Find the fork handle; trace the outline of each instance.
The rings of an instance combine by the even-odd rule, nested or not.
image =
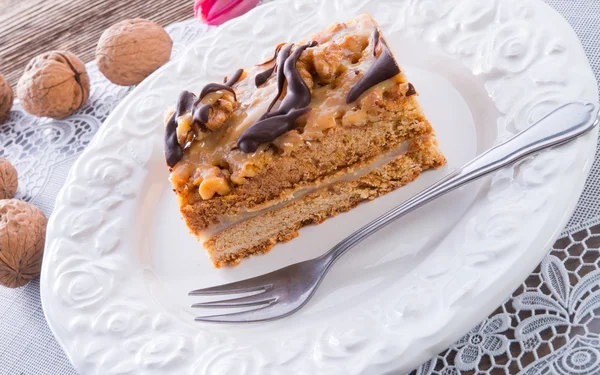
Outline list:
[[[566,143],[588,132],[597,125],[600,104],[594,102],[581,100],[568,103],[555,110],[542,119],[505,142],[500,144],[485,152],[416,195],[366,225],[340,242],[320,258],[325,258],[327,263],[326,269],[355,245],[367,237],[406,214],[439,197],[462,186],[511,164],[541,150]]]

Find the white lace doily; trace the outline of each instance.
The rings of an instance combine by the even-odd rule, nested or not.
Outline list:
[[[475,327],[451,348],[436,356],[412,373],[421,375],[430,374],[448,375],[469,374],[600,374],[600,225],[595,225],[600,219],[600,206],[596,202],[600,189],[600,160],[596,158],[592,173],[576,212],[565,231],[566,236],[559,240],[550,254],[513,295],[486,320]],[[68,119],[57,121],[36,118],[26,114],[16,102],[6,123],[0,127],[0,156],[12,161],[19,173],[18,197],[39,206],[47,216],[52,212],[56,194],[63,183],[72,164],[87,145],[110,112],[131,89],[110,84],[99,72],[94,62],[86,64],[92,86],[90,99],[84,107]],[[0,288],[0,374],[38,373],[42,368],[46,374],[76,374],[46,326],[39,298],[39,282],[35,280],[27,286],[16,290]],[[582,40],[597,76],[600,71],[600,50],[597,29],[600,23],[600,2],[577,6],[570,0],[547,0],[571,21]],[[194,19],[167,27],[174,41],[173,58],[182,52],[188,42],[208,29]],[[591,18],[595,23],[578,22]],[[578,11],[589,15],[582,18]]]

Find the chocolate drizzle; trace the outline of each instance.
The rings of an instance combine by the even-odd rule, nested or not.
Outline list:
[[[209,104],[203,104],[193,111],[192,117],[192,121],[196,123],[206,124],[209,120],[209,118],[210,110],[212,106]]]
[[[373,52],[372,51],[374,57],[376,57],[377,49],[380,39],[380,33],[378,28],[375,28],[375,29],[372,36]]]
[[[165,156],[167,164],[171,169],[183,158],[183,148],[179,143],[177,137],[177,126],[178,128],[177,118],[192,109],[192,122],[197,124],[199,123],[203,130],[207,130],[205,125],[209,119],[211,104],[202,104],[201,101],[207,94],[221,90],[225,90],[232,93],[236,102],[237,100],[235,91],[230,87],[238,82],[244,71],[239,68],[229,80],[225,79],[226,84],[212,83],[207,84],[202,90],[198,99],[193,93],[184,90],[179,96],[175,111],[167,123],[165,133]]]
[[[196,96],[192,93],[184,90],[179,96],[174,113],[173,114],[167,123],[166,128],[164,142],[165,140],[165,156],[167,164],[171,169],[180,161],[183,156],[183,150],[178,141],[177,136],[177,118],[192,108]]]
[[[290,56],[290,51],[293,45],[289,44],[282,48],[277,59],[278,71],[278,93],[270,105],[268,110],[253,124],[242,133],[238,139],[237,145],[243,152],[248,153],[255,152],[260,144],[273,141],[277,137],[294,128],[297,119],[311,110],[308,106],[311,100],[311,93],[296,66],[298,60],[305,49],[317,45],[314,41],[307,44],[297,47]],[[279,100],[286,80],[287,86],[286,96],[283,98],[279,107],[276,111],[271,112],[272,107]]]
[[[201,92],[198,100],[202,100],[204,97],[210,93],[215,92],[221,90],[225,90],[231,92],[234,96],[234,100],[238,101],[237,100],[235,92],[229,85],[225,84],[213,83],[209,83],[203,88]]]
[[[272,67],[260,73],[255,76],[255,83],[256,87],[259,87],[265,83],[270,77],[273,73],[277,67],[277,62]],[[262,63],[256,66],[262,66],[271,63],[276,60],[281,49],[286,43],[282,43],[277,46],[275,51],[273,57]]]
[[[347,96],[346,101],[347,104],[354,102],[356,100],[366,91],[377,84],[393,77],[400,73],[400,69],[384,39],[379,37],[381,48],[381,53],[378,59],[373,64],[365,74],[350,91]],[[379,33],[376,28],[374,35],[378,35]]]
[[[255,77],[255,83],[257,87],[259,87],[265,83],[273,73],[274,72],[276,68],[276,64],[275,63],[272,67],[262,72],[257,74]]]
[[[284,64],[290,54],[291,49],[293,46],[293,44],[286,44],[281,50],[277,58],[277,63],[276,61],[277,69],[277,81],[278,89],[277,94],[267,109],[267,113],[270,112],[275,103],[278,101],[283,91],[285,81],[284,68]]]
[[[293,109],[286,113],[275,116],[265,118],[258,121],[243,133],[238,140],[238,146],[244,153],[251,153],[257,150],[260,144],[263,143],[270,142],[279,136],[294,128],[296,120],[301,116],[311,111],[310,107],[309,108]]]
[[[244,69],[238,69],[231,78],[232,79],[226,80],[225,85],[230,87],[234,85],[234,84],[238,82],[244,72]]]
[[[311,94],[310,90],[306,84],[297,68],[297,62],[303,52],[306,48],[316,46],[316,42],[313,42],[297,47],[284,64],[284,75],[287,82],[287,94],[282,100],[281,104],[277,112],[287,112],[292,109],[296,109],[308,106],[311,100]]]

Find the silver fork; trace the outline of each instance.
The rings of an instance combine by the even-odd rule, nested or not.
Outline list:
[[[575,101],[562,106],[528,128],[501,144],[480,155],[462,167],[454,171],[426,189],[363,227],[340,242],[320,257],[294,264],[260,276],[228,284],[190,291],[190,296],[210,296],[255,293],[251,295],[231,299],[192,304],[193,308],[253,308],[248,310],[226,314],[198,317],[196,321],[231,323],[255,322],[273,320],[287,316],[297,311],[308,302],[335,261],[362,240],[406,214],[427,203],[459,187],[516,162],[532,154],[544,149],[566,143],[586,133],[597,125],[600,104],[587,101]]]

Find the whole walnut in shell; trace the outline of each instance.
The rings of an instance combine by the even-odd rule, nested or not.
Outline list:
[[[0,285],[12,288],[21,287],[40,274],[45,237],[47,220],[41,210],[31,204],[14,199],[0,200]]]
[[[2,75],[0,73],[0,124],[5,120],[12,106],[14,98],[13,91],[11,87]]]
[[[0,157],[0,199],[9,199],[14,197],[18,186],[18,175],[16,170],[8,160]]]
[[[56,119],[62,119],[67,117],[82,106],[88,99],[90,87],[89,77],[82,61],[73,54],[67,51],[51,51],[36,57],[30,61],[17,85],[17,95],[24,109],[31,114],[38,116],[50,117]]]
[[[126,86],[138,84],[157,69],[169,61],[173,43],[170,37],[161,26],[151,21],[143,19],[133,19],[122,21],[112,26],[102,34],[96,49],[96,61],[100,71],[113,83]]]

